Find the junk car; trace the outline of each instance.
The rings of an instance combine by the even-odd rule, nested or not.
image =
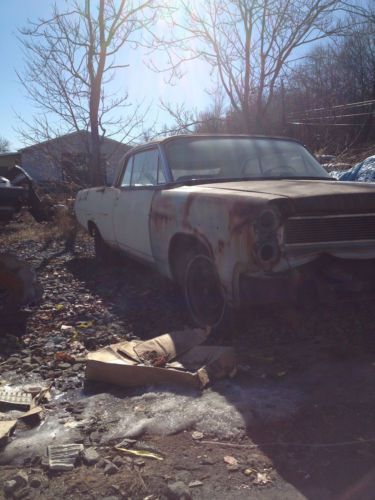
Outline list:
[[[264,304],[283,301],[299,301],[303,296],[317,300],[328,300],[335,296],[368,291],[375,282],[375,185],[340,182],[333,180],[303,145],[292,139],[270,137],[223,135],[219,136],[189,135],[171,137],[134,148],[127,153],[120,165],[116,179],[112,187],[97,187],[78,191],[75,203],[76,218],[94,238],[98,258],[106,259],[109,249],[116,249],[152,265],[182,288],[190,314],[196,324],[203,326],[215,326],[221,323],[227,311],[245,304]]]

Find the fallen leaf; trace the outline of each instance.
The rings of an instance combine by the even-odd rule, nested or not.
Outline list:
[[[69,354],[65,352],[61,351],[59,351],[55,353],[55,360],[58,362],[74,362],[75,360],[75,358]]]
[[[85,329],[89,328],[93,326],[93,322],[91,321],[80,321],[76,323],[77,328],[84,329]]]
[[[238,461],[235,457],[231,456],[224,456],[224,462],[229,465],[238,465]]]
[[[203,439],[204,435],[202,432],[198,431],[193,431],[191,435],[194,440],[199,440]]]
[[[254,484],[259,485],[263,485],[271,482],[271,480],[269,476],[266,472],[260,473],[262,472],[257,472],[256,475],[256,477],[254,481]]]
[[[203,485],[203,482],[198,480],[194,480],[196,481],[192,481],[187,485],[192,488],[193,487],[197,487]]]
[[[248,468],[243,471],[243,473],[247,476],[248,476],[252,475],[254,471],[252,469]]]

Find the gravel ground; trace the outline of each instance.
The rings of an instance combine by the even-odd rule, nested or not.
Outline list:
[[[40,382],[52,385],[52,399],[45,407],[45,419],[40,427],[18,426],[14,435],[0,453],[0,481],[6,498],[187,498],[334,499],[372,499],[375,486],[375,392],[375,349],[373,297],[303,311],[269,308],[243,311],[227,336],[212,342],[234,346],[238,354],[239,373],[234,379],[216,383],[202,393],[175,388],[145,388],[133,391],[84,383],[84,357],[87,352],[120,340],[153,337],[189,324],[182,298],[173,286],[145,266],[120,258],[114,265],[101,266],[94,259],[91,240],[79,232],[75,244],[68,232],[61,236],[52,225],[38,226],[26,218],[6,227],[1,242],[34,265],[44,289],[44,297],[40,306],[27,308],[15,315],[3,311],[0,324],[0,378],[2,383],[14,386]],[[94,448],[98,454],[95,464],[78,463],[70,472],[50,472],[45,464],[46,445],[72,442],[84,444],[85,449]],[[113,447],[126,437],[133,437],[162,454],[163,461],[131,456],[117,451]],[[26,479],[14,479],[17,474],[26,475]]]

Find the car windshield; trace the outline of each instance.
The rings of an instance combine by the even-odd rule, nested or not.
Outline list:
[[[165,147],[168,162],[174,181],[181,182],[190,180],[211,179],[284,178],[330,178],[326,171],[302,145],[293,141],[278,139],[242,137],[195,137],[191,138],[181,137],[166,143]]]

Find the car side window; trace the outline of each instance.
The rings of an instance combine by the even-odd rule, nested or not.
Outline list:
[[[122,186],[120,187],[129,187],[130,185],[132,173],[133,157],[132,155],[128,160],[124,169],[120,185]]]
[[[157,184],[164,184],[166,183],[166,179],[164,174],[160,157],[159,156],[158,165],[158,171],[157,180]]]
[[[154,186],[158,184],[158,173],[159,155],[157,149],[153,149],[138,153],[134,155],[133,169],[133,173],[131,181],[131,186],[137,187],[144,186]]]

